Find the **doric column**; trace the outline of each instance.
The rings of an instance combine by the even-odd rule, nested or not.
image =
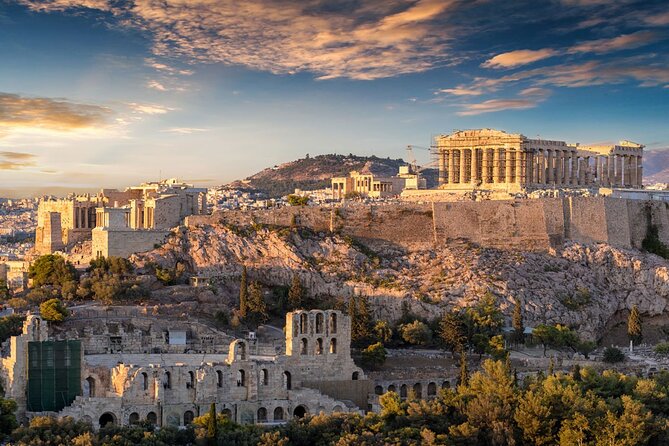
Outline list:
[[[534,170],[535,172],[534,165],[535,162],[534,157],[534,153],[531,149],[526,152],[526,158],[525,163],[527,171],[526,174],[526,181],[528,184],[532,184],[536,183],[534,176]]]
[[[482,148],[482,183],[486,184],[490,182],[489,175],[489,149],[487,148]]]
[[[512,171],[512,162],[511,151],[507,148],[504,149],[505,157],[504,161],[505,169],[505,183],[510,184],[513,180],[511,175]]]
[[[609,185],[609,157],[607,156],[603,156],[601,162],[602,160],[602,176],[600,185],[604,187],[608,187]]]
[[[547,148],[547,184],[553,184],[554,182],[553,156],[553,150]]]
[[[447,180],[446,175],[446,151],[444,150],[440,150],[439,155],[439,171],[438,184],[441,185],[446,184]]]
[[[630,155],[629,157],[630,165],[629,170],[630,174],[630,178],[629,187],[633,187],[632,188],[636,187],[637,181],[637,167],[636,165],[637,161],[637,157],[635,156]]]
[[[578,157],[577,159],[578,171],[578,185],[582,186],[585,185],[585,161],[582,157]]]
[[[473,184],[477,184],[478,180],[478,164],[477,149],[472,147],[471,152],[471,183]]]
[[[555,183],[557,185],[561,185],[563,180],[563,161],[564,159],[562,150],[556,150],[555,153],[556,172]]]
[[[637,156],[636,168],[637,170],[637,176],[636,174],[637,180],[636,187],[641,188],[643,184],[642,179],[643,168],[642,167],[642,156]]]
[[[577,157],[576,152],[577,151],[574,150],[570,151],[570,159],[571,163],[570,168],[570,184],[573,185],[577,185],[578,181],[577,180],[577,173],[578,169],[577,162]]]
[[[608,161],[608,177],[609,187],[614,187],[615,185],[615,158],[613,155],[609,154],[607,157]]]
[[[500,153],[501,149],[495,148],[493,151],[493,182],[498,183],[502,182],[501,175],[501,166]]]
[[[539,161],[538,165],[539,175],[539,183],[544,184],[546,184],[547,180],[546,163],[547,159],[547,155],[544,149],[540,149]]]
[[[618,187],[622,187],[622,175],[623,163],[622,158],[621,156],[616,154],[615,157],[616,168],[615,179],[615,186]]]
[[[514,179],[513,181],[520,184],[522,181],[522,153],[520,149],[516,149],[514,150],[515,156],[515,166]]]
[[[630,187],[633,185],[632,180],[632,156],[630,155],[624,155],[625,161],[625,177],[624,184],[625,182],[625,187]]]
[[[448,171],[447,182],[450,184],[454,184],[455,180],[455,174],[454,155],[454,151],[455,150],[451,149],[448,152]]]
[[[459,154],[459,181],[458,181],[460,184],[464,184],[466,176],[466,149],[460,149],[458,150]]]

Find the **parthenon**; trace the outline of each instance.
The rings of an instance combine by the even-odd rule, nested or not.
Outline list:
[[[460,131],[435,137],[435,145],[439,166],[439,187],[443,189],[484,189],[513,191],[556,187],[561,188],[642,188],[642,167],[643,145],[627,141],[621,141],[617,144],[584,146],[554,140],[530,139],[521,134],[514,134],[492,129],[477,129]]]

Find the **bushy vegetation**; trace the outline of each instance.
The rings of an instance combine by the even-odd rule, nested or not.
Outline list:
[[[669,247],[660,240],[659,235],[658,228],[656,225],[650,224],[647,229],[647,233],[645,237],[642,242],[642,248],[646,251],[655,254],[669,260]]]
[[[619,349],[615,347],[607,347],[604,351],[602,360],[607,363],[617,363],[625,361],[625,356],[623,352]]]
[[[289,205],[294,206],[305,206],[307,205],[309,201],[309,197],[307,196],[302,196],[291,194],[287,196],[287,201]]]
[[[40,306],[40,314],[43,319],[50,322],[62,322],[69,315],[69,311],[67,309],[59,299],[54,298],[43,302]]]

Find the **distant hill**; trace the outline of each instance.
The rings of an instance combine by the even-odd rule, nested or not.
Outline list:
[[[297,188],[304,190],[322,189],[329,186],[331,178],[335,176],[346,176],[351,171],[356,170],[362,173],[370,173],[377,176],[391,176],[396,175],[401,165],[408,164],[401,159],[380,158],[375,156],[365,156],[328,154],[304,158],[289,162],[263,170],[245,179],[232,182],[230,186],[264,192],[271,197],[280,197],[292,193]],[[426,169],[424,175],[428,180],[428,185],[436,183],[436,169]]]
[[[669,183],[669,148],[665,149],[645,150],[643,158],[643,169],[644,183],[646,184],[663,183]]]

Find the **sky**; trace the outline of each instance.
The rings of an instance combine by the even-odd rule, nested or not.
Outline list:
[[[305,156],[332,153],[404,157],[406,145],[429,147],[433,136],[458,129],[493,128],[535,137],[585,143],[613,142],[624,139],[645,144],[649,150],[669,148],[669,3],[665,1],[601,0],[141,0],[0,0],[0,197],[119,187],[173,176],[200,185],[217,185],[248,176],[259,170]],[[428,150],[415,149],[419,164],[429,162]]]

